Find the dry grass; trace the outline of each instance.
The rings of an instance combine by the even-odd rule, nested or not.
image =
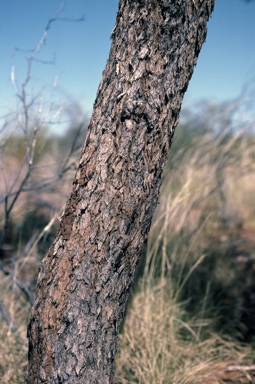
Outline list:
[[[120,336],[120,348],[116,364],[117,369],[115,382],[119,384],[138,383],[176,384],[215,383],[219,369],[227,366],[228,362],[241,362],[249,351],[249,347],[241,347],[238,343],[222,338],[218,335],[210,332],[210,322],[204,318],[189,318],[183,306],[172,298],[168,286],[168,280],[162,279],[158,284],[150,285],[146,284],[142,286],[140,291],[134,295],[133,301],[125,322],[124,332]],[[208,327],[206,339],[201,335],[205,334],[202,329]]]
[[[250,345],[243,346],[236,339],[245,325],[241,323],[241,310],[236,303],[242,296],[241,284],[244,284],[249,291],[248,282],[243,279],[247,274],[237,261],[241,251],[248,251],[246,242],[241,250],[239,244],[242,233],[252,230],[254,219],[254,205],[249,204],[255,196],[254,136],[248,137],[239,133],[228,138],[225,132],[217,137],[205,134],[193,145],[175,152],[170,160],[165,176],[161,194],[160,205],[156,213],[148,241],[144,271],[136,288],[125,321],[124,329],[120,337],[120,345],[116,365],[116,384],[137,383],[142,384],[153,383],[166,384],[171,383],[176,384],[223,383],[222,374],[229,363],[242,363],[253,349]],[[224,293],[224,301],[218,298],[215,303],[215,294]],[[220,327],[225,320],[225,328]],[[255,277],[253,271],[249,277]]]
[[[252,239],[255,229],[255,208],[253,203],[255,192],[255,178],[254,153],[255,135],[239,133],[230,135],[226,132],[216,135],[211,132],[190,136],[186,145],[178,147],[178,131],[163,181],[159,206],[155,215],[147,245],[146,256],[142,261],[140,267],[142,271],[134,288],[120,340],[120,348],[116,364],[116,383],[195,384],[210,384],[223,382],[218,374],[229,363],[242,363],[248,354],[252,356],[252,346],[243,346],[234,338],[246,332],[249,326],[245,323],[244,308],[248,308],[250,303],[247,297],[255,292],[253,264],[246,263],[254,248]],[[24,250],[28,244],[24,239],[26,234],[20,230],[16,245],[17,253],[11,263],[6,266],[13,274],[12,278],[0,273],[0,288],[1,302],[7,313],[0,311],[0,383],[22,384],[26,366],[27,343],[26,329],[30,308],[27,298],[15,282],[16,277],[33,291],[33,281],[40,259],[38,242]],[[42,201],[49,199],[51,204],[57,199],[57,189],[55,193],[41,194]],[[19,220],[20,212],[24,212],[25,199],[21,199],[22,205],[16,207],[18,214],[14,220]],[[56,206],[48,217],[49,223],[57,210]],[[180,134],[189,135],[189,131],[180,127]]]

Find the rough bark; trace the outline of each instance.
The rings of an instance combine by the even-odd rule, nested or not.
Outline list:
[[[118,331],[123,318],[129,290],[144,241],[148,233],[153,213],[157,203],[163,167],[167,159],[174,131],[177,124],[182,100],[206,34],[206,23],[213,9],[214,0],[120,0],[116,25],[112,33],[112,45],[108,62],[99,87],[89,128],[72,191],[62,218],[60,229],[52,246],[41,265],[38,281],[37,295],[28,329],[29,341],[29,363],[26,383],[96,383],[105,384],[113,382],[114,364]]]

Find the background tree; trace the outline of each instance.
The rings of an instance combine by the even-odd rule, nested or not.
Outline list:
[[[61,221],[61,227],[51,248],[42,263],[38,281],[37,295],[29,327],[29,360],[27,383],[57,382],[80,383],[110,383],[113,379],[117,336],[124,314],[129,290],[142,247],[148,233],[153,213],[157,204],[162,171],[166,162],[181,106],[182,100],[206,35],[206,23],[213,9],[214,1],[180,0],[127,0],[120,1],[116,25],[112,33],[113,41],[108,62],[97,95],[87,137],[82,152],[78,170],[73,183],[73,188]]]
[[[34,298],[31,278],[29,284],[23,282],[17,273],[17,265],[26,263],[34,249],[39,248],[46,239],[57,220],[63,201],[59,195],[63,193],[66,199],[64,180],[70,174],[72,180],[76,167],[75,163],[77,151],[82,147],[81,142],[85,134],[87,122],[78,105],[73,103],[69,98],[67,108],[67,102],[62,96],[61,100],[54,95],[52,99],[45,101],[44,96],[44,89],[35,94],[30,88],[33,68],[42,47],[47,41],[48,33],[53,23],[57,21],[82,22],[83,18],[62,19],[59,17],[64,5],[63,3],[54,16],[48,22],[39,42],[26,58],[27,63],[25,75],[20,85],[16,79],[15,66],[12,67],[11,80],[17,103],[17,109],[1,117],[4,121],[0,129],[1,150],[0,161],[1,172],[0,195],[0,270],[26,297],[30,305],[33,305]],[[66,133],[67,143],[62,151],[60,140],[57,136],[48,138],[49,126],[64,123],[64,114],[66,123],[71,125]],[[58,189],[58,207],[45,203],[43,195],[51,194]],[[0,311],[9,325],[13,320],[2,302]],[[52,61],[38,61],[43,65],[52,64]],[[44,214],[47,209],[51,212],[51,218]],[[60,109],[63,113],[62,118],[58,117]],[[7,267],[5,261],[11,261]],[[27,212],[22,219],[23,211]],[[50,172],[45,172],[46,168]]]

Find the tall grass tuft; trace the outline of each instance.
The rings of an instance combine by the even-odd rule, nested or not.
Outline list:
[[[221,383],[218,373],[224,369],[230,361],[240,362],[249,351],[249,347],[244,347],[229,339],[223,338],[210,330],[210,321],[203,317],[190,317],[185,310],[185,303],[180,303],[173,298],[169,289],[167,280],[163,279],[154,285],[142,283],[140,289],[134,296],[132,306],[128,312],[123,333],[120,335],[119,348],[116,364],[116,373],[115,384],[137,383],[178,384]]]
[[[134,383],[181,384],[218,383],[223,382],[219,373],[223,371],[230,362],[240,363],[249,353],[252,346],[241,344],[248,334],[254,334],[254,330],[245,323],[245,313],[249,304],[248,293],[252,295],[255,290],[251,282],[255,275],[254,268],[247,273],[248,266],[241,258],[249,257],[251,244],[246,234],[253,230],[255,206],[250,204],[255,195],[254,152],[255,136],[238,132],[230,135],[229,131],[218,134],[208,131],[198,135],[191,135],[186,147],[174,148],[164,177],[159,204],[149,236],[146,249],[146,255],[141,262],[143,266],[128,309],[122,333],[119,340],[120,345],[116,365],[116,384]],[[187,134],[187,127],[180,127],[180,136]],[[255,320],[254,311],[249,313]]]

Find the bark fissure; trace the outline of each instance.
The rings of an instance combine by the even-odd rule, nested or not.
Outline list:
[[[148,233],[153,213],[157,203],[162,172],[169,153],[171,142],[177,123],[182,100],[206,34],[206,23],[213,9],[214,0],[157,0],[120,0],[116,25],[112,33],[112,45],[108,62],[99,87],[89,128],[72,191],[63,216],[59,232],[48,254],[44,259],[39,273],[37,295],[29,327],[29,364],[26,383],[113,383],[113,377],[117,335],[124,315],[129,290],[142,247]]]

